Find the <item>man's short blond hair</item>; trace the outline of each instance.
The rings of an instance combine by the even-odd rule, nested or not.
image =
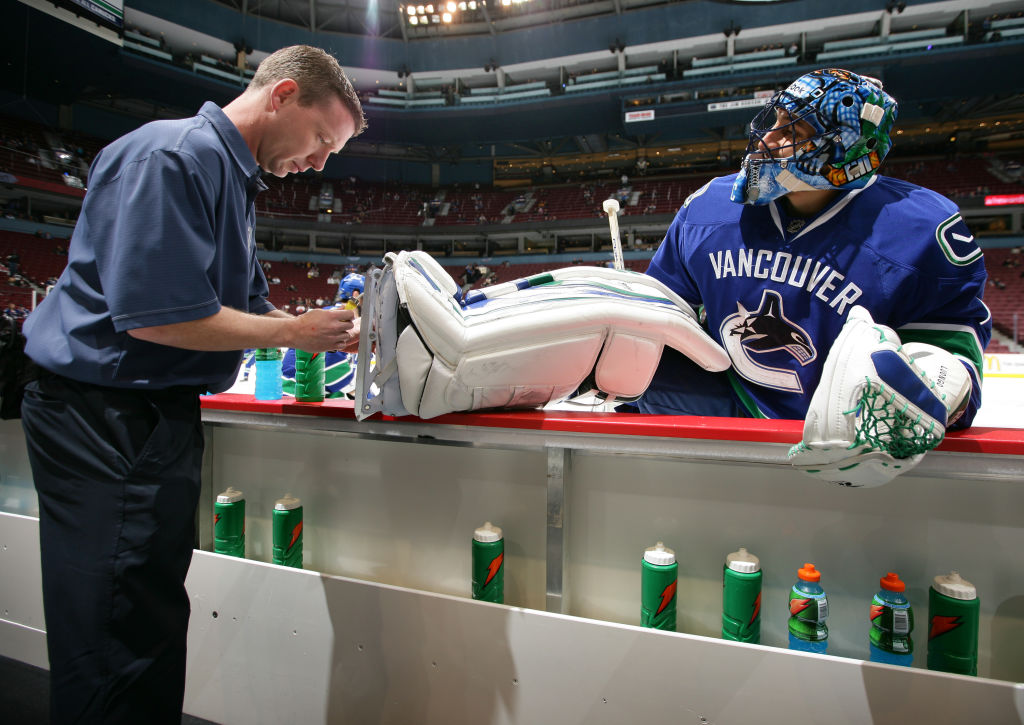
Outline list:
[[[356,127],[354,136],[362,132],[367,126],[361,103],[354,88],[335,58],[320,48],[304,45],[294,45],[277,50],[260,63],[249,85],[249,90],[257,90],[285,79],[293,79],[299,86],[299,105],[307,106],[317,104],[335,94],[352,116]]]

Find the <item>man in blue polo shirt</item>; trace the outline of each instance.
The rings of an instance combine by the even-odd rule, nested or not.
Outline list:
[[[234,381],[245,348],[294,347],[312,351],[355,348],[359,327],[352,310],[313,310],[296,318],[273,308],[254,246],[254,198],[264,188],[259,169],[279,176],[317,169],[366,126],[358,96],[335,59],[317,48],[295,46],[276,51],[262,62],[246,91],[222,109],[207,102],[192,119],[152,122],[110,144],[94,160],[82,209],[69,249],[68,265],[55,287],[25,324],[26,352],[43,370],[41,378],[27,387],[22,416],[39,504],[44,603],[51,674],[51,711],[54,722],[181,723],[189,601],[183,584],[191,557],[203,445],[198,394],[222,391]]]

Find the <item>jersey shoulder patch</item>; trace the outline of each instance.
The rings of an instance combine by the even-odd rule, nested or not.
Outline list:
[[[977,243],[973,234],[967,227],[959,213],[955,213],[937,225],[935,232],[935,239],[947,260],[952,264],[958,266],[967,266],[974,263],[982,257],[982,251]]]

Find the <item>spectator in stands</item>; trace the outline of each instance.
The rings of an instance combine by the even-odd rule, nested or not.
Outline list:
[[[708,373],[667,348],[652,383],[638,405],[642,412],[803,419],[822,376],[828,354],[854,305],[865,306],[876,322],[893,328],[903,342],[926,342],[964,367],[973,387],[959,412],[953,410],[947,422],[959,428],[969,426],[980,404],[982,352],[992,332],[989,314],[981,300],[986,277],[981,251],[953,203],[932,191],[875,173],[889,148],[897,105],[876,80],[831,68],[806,74],[772,99],[750,124],[750,139],[740,173],[712,180],[685,200],[647,270],[695,307],[703,306],[710,334],[729,351],[733,367],[725,374]]]
[[[315,310],[296,318],[273,308],[253,244],[254,198],[261,188],[260,169],[279,177],[322,165],[366,125],[358,97],[335,59],[320,49],[296,45],[272,53],[261,64],[247,89],[223,108],[207,102],[193,118],[148,124],[111,143],[95,159],[65,273],[25,324],[28,354],[45,372],[26,388],[22,417],[39,504],[43,593],[51,680],[51,716],[55,722],[181,722],[189,603],[184,583],[192,552],[203,443],[198,396],[203,391],[221,392],[234,382],[244,348],[293,346],[315,351],[353,347],[359,338],[353,312]]]
[[[462,293],[464,294],[474,287],[476,282],[480,280],[482,276],[482,273],[476,265],[471,264],[467,264],[461,277],[462,283]]]
[[[20,268],[20,256],[16,251],[11,251],[6,258],[8,273],[11,277],[18,275]]]

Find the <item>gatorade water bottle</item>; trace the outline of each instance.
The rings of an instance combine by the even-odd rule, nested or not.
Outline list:
[[[659,540],[656,545],[645,550],[642,563],[641,596],[641,624],[645,627],[672,631],[676,631],[676,598],[678,567],[673,550],[665,547]]]
[[[827,649],[828,630],[826,622],[828,615],[828,604],[826,595],[819,583],[821,575],[812,563],[806,563],[798,571],[798,579],[791,589],[789,604],[790,617],[788,625],[789,631],[789,649],[819,653],[825,653]]]
[[[890,572],[880,580],[881,589],[874,595],[870,608],[871,627],[869,641],[870,661],[907,666],[911,666],[913,659],[913,645],[911,637],[913,626],[913,612],[905,593],[905,586],[896,573]]]
[[[503,566],[504,548],[502,529],[488,522],[474,531],[472,542],[472,599],[498,603],[504,603],[503,586],[504,570]]]
[[[282,498],[276,501],[272,516],[273,548],[272,559],[273,563],[303,569],[303,511],[300,499],[287,494]]]
[[[956,570],[947,575],[936,576],[929,590],[929,627],[927,661],[928,669],[977,676],[977,657],[980,603],[974,585],[962,578]]]
[[[282,356],[279,348],[258,348],[255,354],[256,377],[255,382],[255,399],[260,400],[277,400],[282,398]]]
[[[728,640],[755,643],[760,643],[760,612],[762,579],[763,575],[758,558],[742,547],[736,552],[730,553],[726,558],[723,570],[723,594],[722,637]]]
[[[219,494],[216,498],[214,506],[214,552],[244,558],[245,552],[245,500],[242,492],[229,486],[227,490]]]
[[[319,402],[324,400],[325,394],[325,352],[311,353],[295,349],[295,399],[299,402]]]

